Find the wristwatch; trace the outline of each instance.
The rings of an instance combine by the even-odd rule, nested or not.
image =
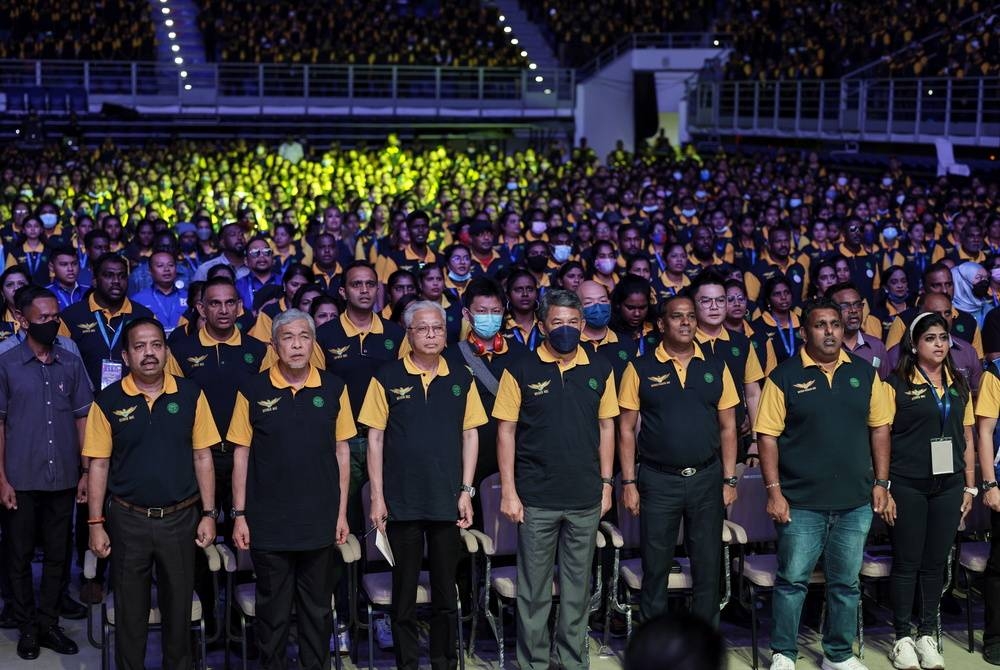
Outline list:
[[[968,494],[972,496],[973,498],[977,497],[979,493],[979,489],[975,487],[964,487],[963,491]]]
[[[891,487],[891,481],[887,479],[874,479],[874,486],[880,486],[888,491]]]
[[[736,488],[740,479],[736,476],[732,476],[730,477],[724,477],[722,481],[725,485]]]
[[[219,510],[215,509],[205,509],[201,511],[201,516],[207,518],[209,517],[217,521],[219,517]]]
[[[238,510],[232,507],[230,514],[231,518],[244,517],[245,515],[245,509]]]
[[[984,492],[994,488],[997,488],[1000,484],[996,479],[992,481],[985,481],[981,482],[980,489]]]
[[[474,498],[476,494],[476,488],[472,486],[468,486],[463,483],[460,487],[460,492],[465,492],[469,494],[470,498]]]
[[[603,477],[601,478],[602,484],[608,485],[613,487],[614,483],[613,478],[607,477]]]

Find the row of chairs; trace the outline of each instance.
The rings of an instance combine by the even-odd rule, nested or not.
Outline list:
[[[88,98],[86,90],[81,87],[62,88],[56,87],[33,86],[31,87],[5,87],[2,91],[5,97],[6,103],[5,111],[9,113],[25,113],[30,111],[60,113],[84,113],[88,111]]]

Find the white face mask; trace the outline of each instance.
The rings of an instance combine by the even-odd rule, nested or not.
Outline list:
[[[614,270],[616,263],[614,259],[606,258],[600,258],[595,261],[595,267],[601,274],[610,275]]]
[[[39,218],[44,228],[49,229],[53,228],[56,226],[58,219],[57,215],[53,213],[42,213]]]
[[[533,221],[531,224],[531,231],[534,235],[539,236],[543,234],[547,231],[547,223],[544,221]]]
[[[847,178],[845,177],[839,177],[837,180],[838,185],[842,187],[847,185]]]
[[[688,218],[692,217],[696,214],[697,210],[688,208],[690,209],[682,209],[681,214],[682,212],[682,215]]]
[[[558,244],[553,246],[553,259],[559,263],[564,263],[569,259],[572,249],[573,248],[569,245]]]

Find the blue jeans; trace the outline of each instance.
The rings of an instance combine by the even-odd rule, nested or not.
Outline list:
[[[776,524],[777,535],[778,565],[773,597],[772,650],[793,660],[797,659],[797,639],[802,609],[811,575],[821,555],[825,557],[823,567],[826,578],[826,613],[822,644],[825,657],[834,662],[842,662],[852,656],[857,627],[857,610],[860,596],[859,574],[863,558],[863,551],[873,514],[869,504],[854,509],[831,511],[816,511],[794,508],[790,509],[791,521],[786,524]]]

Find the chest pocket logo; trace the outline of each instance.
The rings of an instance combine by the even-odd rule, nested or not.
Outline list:
[[[207,354],[205,355],[192,357],[188,357],[187,360],[191,365],[194,368],[204,367],[205,361],[207,358]]]
[[[134,419],[134,415],[139,405],[134,405],[128,408],[117,410],[113,410],[113,414],[118,417],[119,423],[130,421]]]
[[[90,323],[83,323],[78,326],[82,334],[92,334],[95,332],[97,324],[95,321]]]
[[[816,382],[815,380],[810,380],[802,383],[792,384],[798,390],[798,394],[801,394],[817,390],[815,386]]]
[[[343,359],[347,357],[347,352],[351,346],[348,345],[343,347],[335,347],[328,350],[329,353],[333,355],[333,359],[338,360]]]
[[[543,395],[548,394],[549,390],[548,388],[551,383],[551,380],[544,381],[526,385],[529,389],[533,390],[535,397]]]
[[[927,388],[916,388],[916,389],[905,391],[905,394],[909,396],[912,401],[920,400],[926,397]]]
[[[670,384],[669,374],[663,374],[665,375],[647,377],[647,380],[651,382],[651,388],[655,388],[663,386]]]
[[[395,400],[399,401],[403,400],[410,399],[413,388],[412,386],[408,387],[402,387],[390,389],[390,392],[395,396]]]
[[[262,413],[268,413],[272,412],[277,411],[277,405],[281,399],[280,397],[276,397],[268,400],[257,401],[257,403],[262,409]]]

